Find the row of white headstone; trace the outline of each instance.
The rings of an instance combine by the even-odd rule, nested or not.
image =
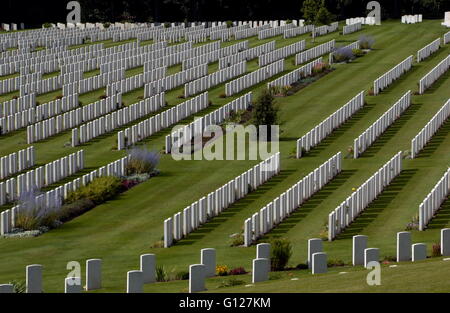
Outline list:
[[[354,50],[359,50],[360,48],[360,41],[358,40],[348,45],[343,47],[345,49],[349,49],[353,51]],[[329,63],[330,65],[334,63],[334,57],[336,53],[338,50],[338,48],[335,48],[329,55]]]
[[[379,93],[390,85],[401,76],[412,68],[413,60],[413,56],[411,55],[403,61],[374,81],[373,91],[374,95],[378,95]]]
[[[313,32],[313,36],[316,37],[321,36],[337,31],[339,27],[339,23],[337,22],[335,22],[330,25],[326,25],[314,28]]]
[[[301,40],[299,41],[294,43],[275,50],[270,52],[265,53],[259,56],[258,61],[258,65],[261,67],[282,59],[286,58],[289,56],[297,53],[304,50],[306,47],[306,42],[305,40]]]
[[[30,108],[2,118],[0,118],[0,135],[12,132],[44,120],[79,107],[78,94],[73,94],[73,95],[54,100],[35,107]]]
[[[360,156],[382,135],[411,105],[411,91],[409,91],[404,95],[388,110],[363,132],[359,137],[354,139],[353,156],[356,160]]]
[[[424,94],[427,89],[431,87],[442,75],[450,69],[450,55],[449,55],[443,60],[428,73],[419,81],[419,94]]]
[[[294,37],[305,34],[311,32],[312,32],[313,26],[314,25],[308,25],[304,26],[296,27],[288,29],[283,32],[283,38],[286,39]]]
[[[0,118],[7,117],[5,116],[13,115],[16,113],[27,110],[31,108],[35,108],[36,106],[36,94],[33,93],[28,95],[21,97],[14,98],[10,100],[0,103]]]
[[[427,144],[436,133],[442,126],[446,122],[450,115],[450,98],[431,119],[421,131],[412,139],[411,144],[411,158],[414,159]]]
[[[275,40],[267,43],[253,47],[254,48],[247,49],[238,53],[232,54],[219,59],[219,69],[222,69],[243,61],[249,61],[271,51],[275,50]]]
[[[320,58],[317,59],[280,77],[272,81],[267,84],[267,88],[278,86],[281,87],[291,86],[294,83],[299,81],[303,78],[307,77],[311,75],[315,66],[324,62],[321,56]]]
[[[160,68],[153,69],[147,72],[141,73],[110,84],[106,86],[106,96],[110,96],[116,93],[120,93],[125,94],[136,89],[141,88],[146,84],[151,82],[160,80],[166,77],[167,67],[158,67]],[[177,73],[178,75],[176,80],[182,80],[182,78],[186,77],[186,73],[183,71]]]
[[[355,17],[357,18],[352,18],[346,19],[346,25],[350,25],[358,23],[360,23],[364,25],[374,25],[376,24],[376,20],[375,17]]]
[[[407,24],[411,24],[420,23],[423,21],[423,17],[422,14],[418,14],[420,15],[405,15],[401,17],[401,23]]]
[[[288,217],[298,208],[320,190],[341,172],[341,165],[342,161],[341,152],[338,153],[325,162],[278,197],[272,201],[251,217],[245,220],[244,225],[244,246],[248,247],[255,241],[270,231]]]
[[[449,43],[450,43],[450,31],[448,32],[445,34],[444,33],[443,40],[443,44],[445,45]]]
[[[14,23],[9,24],[5,23],[1,23],[1,28],[5,31],[17,31],[18,29],[18,24]],[[20,29],[23,30],[24,28],[24,23],[20,23]]]
[[[225,94],[227,97],[238,93],[267,79],[284,71],[284,59],[280,60],[260,68],[257,70],[245,75],[238,78],[230,82],[225,84]]]
[[[268,38],[277,36],[283,34],[284,31],[291,28],[295,27],[295,25],[291,23],[292,24],[287,24],[283,26],[262,30],[259,32],[258,33],[258,40],[262,40]]]
[[[122,94],[117,94],[110,97],[106,98],[76,109],[40,122],[27,126],[27,143],[30,144],[38,141],[43,140],[89,121],[108,113],[115,111],[122,106]]]
[[[323,55],[332,51],[335,47],[335,41],[334,39],[330,41],[307,50],[298,54],[296,54],[295,59],[295,65],[299,65],[307,62],[313,59]]]
[[[5,94],[12,93],[12,92],[20,90],[21,86],[23,86],[32,82],[35,82],[41,79],[41,73],[32,73],[34,74],[29,74],[21,75],[19,76],[6,79],[0,80],[0,94]]]
[[[329,241],[332,241],[350,225],[383,191],[392,181],[396,177],[399,175],[402,169],[402,152],[400,151],[384,165],[334,210],[329,214],[328,231],[328,237]]]
[[[417,61],[418,63],[429,57],[430,55],[434,53],[440,49],[441,41],[441,40],[442,39],[438,38],[417,52]]]
[[[419,206],[419,230],[421,231],[425,230],[429,222],[434,218],[436,213],[441,207],[443,203],[447,200],[450,193],[450,169],[449,167],[442,177],[425,198]]]
[[[270,28],[270,25],[268,24],[264,24],[264,25],[253,27],[245,29],[238,31],[235,32],[234,36],[235,40],[238,40],[255,36],[257,36],[260,31],[265,30]]]
[[[220,125],[226,118],[230,116],[231,112],[236,112],[246,110],[252,103],[252,92],[250,92],[228,103],[216,110],[202,117],[196,118],[193,122],[174,131],[165,137],[165,153],[167,154],[171,153],[172,149],[177,149],[184,144],[191,142],[194,137],[200,135],[201,137],[210,125]]]
[[[183,59],[182,66],[183,70],[196,66],[207,63],[212,63],[217,61],[221,59],[233,56],[238,55],[247,51],[249,45],[248,40],[244,40],[246,41],[239,42],[233,45],[228,46],[212,51],[208,53],[202,54],[196,57],[184,60]],[[261,46],[257,46],[249,50],[257,50]],[[219,61],[219,70],[225,67],[220,65],[221,64]],[[240,61],[246,60],[243,57]],[[233,62],[234,64],[239,62]]]
[[[117,133],[117,149],[122,150],[137,143],[142,140],[153,135],[161,130],[166,128],[206,108],[210,105],[208,95],[208,91],[167,110],[162,112],[124,130]]]
[[[342,35],[347,35],[358,31],[362,29],[362,23],[360,22],[356,23],[354,23],[343,27]]]
[[[74,174],[84,168],[84,154],[82,149],[69,155],[19,175],[17,177],[13,177],[4,182],[0,182],[0,206],[20,199],[25,196],[43,188],[49,186]]]
[[[75,84],[76,91],[77,90],[79,94],[86,93],[106,87],[107,85],[125,78],[125,69],[122,68],[118,70],[101,74],[83,79],[72,83],[71,84]],[[67,96],[70,94],[66,94],[63,87],[63,95]],[[71,85],[68,84],[64,86]]]
[[[29,168],[33,167],[35,164],[35,156],[34,146],[29,147],[7,155],[0,158],[0,181],[6,178],[22,171]]]
[[[343,106],[299,139],[297,141],[296,158],[302,158],[303,154],[309,152],[313,148],[320,144],[324,139],[343,124],[365,105],[365,94],[363,90],[356,96]]]
[[[185,98],[187,98],[198,93],[209,89],[226,81],[241,75],[247,71],[247,65],[246,61],[242,61],[229,67],[219,70],[206,76],[200,78],[194,81],[185,84],[184,93]]]
[[[182,211],[169,218],[164,221],[164,247],[168,248],[174,244],[174,240],[179,240],[186,236],[197,229],[209,220],[219,215],[231,205],[237,201],[243,198],[273,177],[279,174],[281,169],[280,162],[280,153],[278,152],[237,177],[233,179],[218,189],[190,205]]]
[[[165,98],[165,93],[163,92],[152,97],[147,98],[137,103],[132,104],[123,108],[80,126],[79,128],[72,129],[72,139],[71,143],[72,147],[88,142],[97,137],[112,131],[115,129],[137,120],[152,113],[156,112],[165,107],[166,103]]]

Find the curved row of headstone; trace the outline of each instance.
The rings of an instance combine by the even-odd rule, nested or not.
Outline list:
[[[313,36],[316,37],[321,36],[337,31],[339,27],[339,23],[338,22],[334,22],[329,25],[326,25],[314,28],[313,32]]]
[[[412,68],[413,60],[413,56],[411,55],[403,61],[374,81],[373,91],[374,95],[378,95],[379,93],[390,85],[396,80]]]
[[[273,28],[265,29],[258,32],[258,40],[262,40],[268,38],[277,36],[283,34],[285,30],[295,27],[295,25],[293,24],[286,24],[286,25]]]
[[[237,40],[238,40],[255,36],[257,36],[259,32],[270,28],[270,26],[269,24],[265,24],[260,26],[248,28],[249,29],[245,29],[238,31],[236,31],[234,35],[236,41]]]
[[[426,90],[432,86],[442,75],[450,69],[450,55],[449,55],[443,60],[419,81],[419,94],[424,94]]]
[[[360,41],[358,40],[348,45],[343,47],[345,49],[351,49],[352,51],[358,49],[359,51],[360,47]],[[334,62],[334,56],[337,50],[337,48],[335,48],[329,55],[329,64],[333,64]]]
[[[84,154],[83,149],[79,151],[71,154],[27,172],[11,178],[4,182],[0,182],[0,206],[20,199],[24,195],[50,185],[74,174],[84,168]]]
[[[320,190],[341,172],[341,163],[342,161],[341,152],[338,153],[325,162],[294,185],[249,218],[244,221],[244,246],[248,247],[254,242],[269,232],[289,216],[304,203]]]
[[[166,106],[165,93],[163,92],[135,103],[82,125],[78,128],[72,129],[71,145],[74,147],[87,142],[97,137],[112,131],[115,129],[137,120],[145,116],[158,111]]]
[[[254,48],[247,49],[241,52],[229,55],[219,59],[219,69],[222,69],[243,61],[249,61],[260,56],[261,55],[269,52],[275,50],[276,41],[272,41],[267,43],[253,47]]]
[[[427,144],[445,122],[446,122],[450,115],[450,98],[441,108],[431,119],[421,131],[412,139],[411,144],[411,158],[414,159]]]
[[[124,130],[117,133],[117,149],[122,150],[137,143],[142,140],[153,135],[161,130],[173,125],[186,118],[206,108],[210,105],[208,95],[208,91],[199,95],[176,106],[162,112]]]
[[[383,191],[400,173],[402,169],[402,152],[400,151],[367,180],[354,192],[334,210],[329,214],[328,231],[328,240],[332,241],[350,225]]]
[[[443,44],[445,45],[449,43],[450,43],[450,31],[448,32],[445,34],[444,33],[443,40]]]
[[[194,81],[207,75],[208,75],[208,64],[205,63],[201,65],[193,67],[183,71],[175,73],[166,77],[145,84],[144,89],[144,97],[146,98],[167,91],[174,89],[183,85],[189,82]]]
[[[318,145],[328,136],[335,130],[343,124],[365,105],[365,101],[364,90],[342,107],[332,114],[318,125],[308,132],[308,133],[297,140],[296,151],[296,158],[301,158],[303,154],[309,152],[313,148]]]
[[[288,29],[283,32],[283,38],[286,39],[295,37],[301,35],[311,32],[312,32],[313,26],[314,25],[308,25],[304,26],[296,27]]]
[[[278,86],[282,87],[289,86],[296,82],[300,81],[302,78],[310,76],[312,73],[313,68],[318,64],[322,63],[323,61],[322,57],[321,57],[311,62],[280,77],[272,81],[267,84],[267,88]]]
[[[30,108],[2,118],[0,118],[0,135],[12,132],[28,126],[72,110],[78,108],[79,106],[78,94],[74,94],[69,96],[58,99],[36,106],[35,104]]]
[[[258,57],[258,65],[261,67],[277,61],[283,59],[284,59],[299,52],[304,50],[306,47],[306,42],[305,40],[301,40],[299,41],[294,43],[269,52],[263,54]]]
[[[8,177],[16,174],[26,169],[33,167],[35,164],[35,156],[34,146],[29,147],[7,155],[0,158],[0,181]]]
[[[239,42],[233,45],[227,46],[214,51],[204,54],[198,56],[190,59],[183,60],[182,65],[182,69],[185,70],[192,67],[207,63],[207,64],[215,62],[222,58],[226,58],[230,56],[238,55],[247,51],[249,45],[248,40],[244,40],[246,41]],[[219,69],[221,69],[225,66],[220,66],[220,61],[219,63]],[[249,50],[259,48],[256,47]],[[243,58],[241,61],[246,60]],[[232,63],[238,63],[237,61]]]
[[[122,106],[122,94],[117,94],[112,96],[78,108],[28,126],[27,129],[27,142],[28,144],[49,138],[66,130],[70,129],[101,116],[107,114],[116,110]]]
[[[432,42],[421,49],[417,52],[417,61],[418,63],[429,57],[431,55],[440,49],[441,41],[441,40],[442,39],[438,38]]]
[[[296,54],[295,59],[295,65],[299,65],[307,62],[313,59],[323,55],[332,51],[335,47],[335,41],[334,39],[330,41],[307,50],[298,54]]]
[[[356,23],[360,23],[364,25],[375,25],[376,23],[375,17],[355,17],[357,18],[352,18],[346,19],[346,25],[351,25]]]
[[[20,95],[23,96],[31,93],[42,94],[48,93],[62,88],[63,84],[62,77],[60,76],[56,76],[50,78],[31,82],[23,85],[19,87]]]
[[[359,137],[354,139],[354,144],[353,151],[355,160],[366,151],[393,123],[410,107],[411,103],[411,91],[409,91],[404,95],[388,110],[363,132]]]
[[[75,191],[82,186],[86,186],[90,182],[99,177],[112,176],[122,177],[126,175],[126,167],[128,160],[128,156],[126,156],[102,167],[82,176],[81,178],[77,178],[63,185],[36,196],[30,197],[12,208],[2,212],[0,216],[0,223],[2,227],[1,234],[5,234],[10,232],[15,227],[18,214],[28,214],[26,213],[36,214],[41,217],[54,212],[60,209],[64,201],[70,193]]]
[[[205,91],[213,87],[223,83],[231,79],[241,75],[245,73],[247,69],[246,62],[244,61],[220,70],[191,82],[185,84],[184,96],[187,97],[194,95],[200,92]]]
[[[405,15],[401,17],[401,23],[407,24],[411,24],[420,23],[423,21],[423,17],[421,13],[420,15]]]
[[[179,240],[196,230],[210,219],[219,215],[231,205],[237,201],[243,198],[273,177],[280,173],[280,153],[278,152],[237,177],[233,179],[215,191],[195,202],[180,212],[169,218],[164,221],[164,247],[168,248],[174,244],[174,240]]]
[[[236,79],[230,82],[225,84],[225,94],[227,97],[238,93],[271,77],[280,73],[284,71],[284,59],[280,60],[260,68],[257,70]]]
[[[106,87],[107,85],[117,81],[123,80],[125,77],[125,69],[122,68],[118,70],[101,74],[87,78],[67,84],[60,86],[59,90],[62,88],[64,96],[69,96],[70,94],[77,93],[81,94],[86,93]]]
[[[249,25],[242,25],[240,26],[236,26],[228,28],[226,28],[212,32],[211,31],[210,40],[215,40],[219,39],[222,41],[227,41],[231,40],[234,35],[237,31],[241,31],[249,28]]]
[[[342,35],[347,35],[361,30],[362,28],[362,24],[361,22],[357,22],[343,27]]]
[[[202,117],[196,119],[189,124],[167,135],[165,139],[165,153],[170,154],[173,148],[177,149],[177,148],[186,143],[191,141],[194,137],[199,135],[203,136],[203,133],[206,128],[211,125],[219,125],[229,116],[231,112],[236,112],[247,109],[252,103],[252,92],[250,92],[226,104],[220,108]]]
[[[10,100],[0,103],[0,118],[6,117],[10,115],[14,115],[16,113],[30,109],[36,107],[36,94],[33,93],[31,94],[20,97],[14,98]]]
[[[23,86],[30,83],[38,81],[42,79],[42,74],[40,73],[33,73],[31,74],[24,74],[19,76],[6,79],[2,80],[0,80],[0,95],[3,94],[7,94],[21,89],[21,86]]]
[[[436,213],[441,207],[444,202],[448,200],[448,197],[450,193],[450,167],[440,179],[430,192],[425,198],[419,206],[419,230],[424,231],[431,220],[435,217]]]
[[[166,77],[167,67],[160,67],[155,69],[123,79],[123,80],[106,85],[106,96],[110,96],[116,93],[120,93],[125,94],[135,89],[142,88],[145,84],[162,79]],[[186,74],[182,72],[179,72],[181,77]]]

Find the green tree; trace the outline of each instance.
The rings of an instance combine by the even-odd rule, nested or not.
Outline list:
[[[303,3],[302,9],[301,10],[303,14],[303,18],[305,19],[306,24],[311,24],[315,23],[316,19],[317,12],[318,12],[320,8],[323,3],[322,1],[312,0],[305,0]]]
[[[275,105],[274,96],[272,90],[268,89],[263,89],[256,102],[254,106],[253,119],[253,123],[259,130],[259,126],[265,125],[268,126],[268,132],[267,134],[268,138],[271,138],[270,127],[272,125],[277,125],[279,118],[278,113],[279,115],[279,108]]]
[[[332,23],[333,17],[332,15],[325,6],[322,6],[318,11],[316,15],[315,24],[316,25],[320,26],[321,25],[328,25]]]

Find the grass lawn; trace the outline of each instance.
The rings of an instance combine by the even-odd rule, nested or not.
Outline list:
[[[126,271],[139,268],[139,254],[155,253],[159,264],[172,271],[186,271],[189,264],[200,263],[200,248],[217,248],[217,264],[226,264],[229,268],[242,266],[249,270],[256,248],[230,248],[230,235],[241,231],[245,219],[282,193],[338,151],[346,155],[355,138],[374,122],[408,90],[418,91],[417,82],[450,53],[450,44],[419,64],[380,95],[366,98],[368,105],[307,156],[299,160],[292,157],[296,144],[296,140],[363,90],[367,91],[375,79],[447,31],[437,21],[426,21],[418,24],[406,25],[396,21],[389,21],[380,26],[364,26],[362,31],[345,36],[334,33],[316,39],[315,46],[335,38],[338,45],[350,44],[364,34],[373,36],[376,42],[373,51],[351,63],[335,66],[336,70],[291,96],[276,99],[281,111],[281,173],[198,230],[168,249],[150,248],[163,237],[163,221],[253,166],[258,161],[175,161],[169,156],[163,155],[159,167],[161,174],[62,226],[37,238],[19,239],[0,239],[0,283],[25,279],[25,265],[38,263],[44,266],[44,291],[49,292],[62,292],[67,261],[80,261],[83,269],[86,258],[101,258],[103,262],[103,292],[124,292],[126,283]],[[319,236],[330,212],[397,152],[409,150],[411,140],[449,98],[450,74],[445,74],[424,96],[413,96],[413,104],[359,160],[344,159],[342,173],[319,193],[270,233],[267,237],[284,237],[291,240],[294,250],[290,266],[305,262],[307,239]],[[351,261],[351,236],[355,234],[369,235],[369,246],[381,248],[381,257],[395,255],[396,233],[403,230],[418,210],[418,206],[450,164],[450,122],[448,122],[416,160],[404,160],[404,171],[378,199],[334,242],[323,244],[329,259]],[[364,282],[365,271],[346,268],[347,274],[338,276],[333,268],[330,274],[315,278],[301,271],[300,282],[282,278],[250,288],[240,286],[225,290],[235,292],[326,291],[372,291]],[[78,148],[63,147],[70,139],[70,131],[34,144],[38,165],[52,161],[82,148],[85,152],[87,170],[95,169],[121,157],[124,153],[112,149],[117,139],[115,130]],[[441,275],[433,279],[439,271],[448,272],[449,263],[432,260],[424,263],[385,269],[387,277],[378,291],[390,291],[389,283],[399,291],[450,291]],[[413,232],[413,241],[431,244],[439,240],[439,229],[450,225],[448,204],[426,232]],[[0,156],[26,148],[26,130],[0,137]],[[213,106],[197,114],[202,116],[250,90],[256,95],[269,80],[232,98],[219,98],[224,91],[224,84],[208,90]],[[253,37],[248,42],[253,46],[277,39],[277,48],[306,38],[308,48],[313,46],[309,37],[305,35],[285,40],[280,36],[260,41]],[[186,289],[187,281],[151,285],[147,291],[165,291],[178,292]],[[152,149],[161,150],[169,130],[164,130],[142,142]],[[178,88],[165,94],[170,108],[186,99],[178,99],[184,88]],[[426,286],[415,283],[405,273],[406,269],[417,270],[421,282],[428,275],[433,283]],[[137,102],[144,90],[138,89],[124,96],[125,105]],[[103,89],[79,97],[84,105],[96,101]],[[41,103],[52,100],[61,91],[51,94],[38,96]],[[296,68],[291,57],[285,63],[286,73]],[[257,70],[257,61],[248,61],[248,71]],[[127,76],[142,72],[142,67],[127,71]],[[217,63],[209,66],[211,71],[217,70]],[[181,69],[176,66],[168,71],[172,73]],[[0,101],[11,99],[9,94]],[[354,284],[357,279],[362,285]]]

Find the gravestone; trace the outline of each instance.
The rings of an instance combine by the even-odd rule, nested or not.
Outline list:
[[[442,256],[450,256],[450,228],[446,228],[441,230],[441,252]]]
[[[265,258],[266,259],[270,259],[270,251],[271,245],[268,243],[261,243],[256,246],[256,257],[257,259],[261,259]]]
[[[414,262],[424,260],[427,258],[427,248],[426,244],[422,243],[416,243],[418,244],[413,244],[411,249],[412,257],[412,262]]]
[[[398,232],[397,235],[397,262],[408,261],[412,260],[411,259],[411,247],[412,243],[411,234],[410,232]]]
[[[206,270],[206,266],[202,264],[193,264],[195,265],[190,265],[189,270],[189,293],[198,292],[206,290],[205,286]]]
[[[144,284],[153,283],[156,281],[156,273],[155,269],[156,263],[156,256],[153,254],[145,254],[140,256],[140,270],[143,274],[143,282]]]
[[[99,259],[90,259],[86,261],[86,290],[93,290],[100,289],[101,287],[101,260]]]
[[[9,293],[14,293],[14,288],[13,284],[0,284],[0,294]]]
[[[28,265],[26,268],[26,292],[29,293],[42,293],[42,272],[43,266],[38,264],[33,264],[35,265]]]
[[[252,279],[252,283],[254,283],[266,281],[269,279],[270,261],[269,259],[254,259],[253,262]]]
[[[327,254],[323,252],[320,252],[312,254],[312,274],[319,274],[326,273],[327,271]]]
[[[205,273],[206,277],[211,277],[215,276],[216,264],[216,250],[211,248],[201,249],[201,262],[205,267]]]
[[[312,255],[315,253],[322,252],[323,250],[323,246],[322,239],[314,238],[308,240],[308,258],[307,262],[308,264],[308,268],[311,269],[312,267]]]
[[[368,248],[364,250],[364,267],[367,268],[369,263],[373,261],[378,262],[379,262],[379,249],[377,248]]]
[[[353,255],[352,260],[353,266],[360,265],[364,265],[364,251],[367,247],[367,243],[368,237],[364,235],[355,235],[357,236],[353,236]]]
[[[69,277],[65,278],[65,293],[80,293],[82,292],[81,277]]]
[[[127,293],[142,293],[143,291],[143,283],[144,285],[143,278],[143,271],[134,270],[132,271],[128,271],[127,274]]]

